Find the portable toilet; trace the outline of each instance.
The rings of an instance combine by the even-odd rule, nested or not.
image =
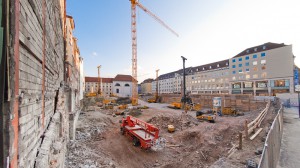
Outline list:
[[[222,110],[222,98],[220,97],[214,97],[213,100],[213,109],[212,110],[216,113],[220,113],[221,115],[222,111],[221,108]]]

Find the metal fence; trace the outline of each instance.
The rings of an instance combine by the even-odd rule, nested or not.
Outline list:
[[[267,136],[266,139],[261,157],[258,168],[276,168],[279,158],[280,154],[281,142],[283,130],[283,109],[282,105],[281,105],[277,115],[276,116],[269,131]]]

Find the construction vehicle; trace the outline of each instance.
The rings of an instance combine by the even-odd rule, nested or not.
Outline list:
[[[244,114],[242,113],[236,112],[238,111],[230,107],[224,107],[224,104],[222,107],[222,98],[220,97],[214,97],[213,100],[213,106],[212,111],[220,116],[225,115],[231,115],[235,116],[242,115]]]
[[[138,105],[138,96],[137,77],[137,28],[136,30],[137,24],[136,20],[137,22],[136,16],[137,18],[136,10],[136,6],[137,6],[143,10],[144,12],[148,14],[163,26],[166,28],[178,37],[178,34],[168,26],[160,19],[154,14],[149,10],[142,5],[138,0],[130,0],[131,4],[131,26],[132,46],[132,105],[134,106]]]
[[[89,97],[96,97],[97,95],[97,93],[91,93],[93,92],[89,93],[85,93],[87,94],[84,96]]]
[[[205,112],[203,111],[197,111],[196,114],[196,118],[200,120],[206,120],[210,122],[210,123],[214,123],[216,118],[216,115],[212,113],[212,111]]]
[[[120,120],[121,125],[120,130],[122,135],[126,135],[128,137],[132,140],[134,146],[139,146],[143,149],[148,149],[150,148],[159,141],[159,129],[153,125],[138,119],[131,116],[127,116],[126,118],[122,118],[121,122]]]
[[[119,104],[118,109],[123,110],[128,108],[128,105],[126,104],[121,104],[123,105],[120,105]]]
[[[188,97],[185,99],[187,99],[186,101],[185,110],[192,111],[197,111],[201,110],[201,104],[197,103],[192,103],[192,99]],[[179,102],[173,102],[167,107],[174,109],[183,109],[183,103]]]
[[[174,109],[181,109],[182,107],[182,103],[178,102],[173,102],[167,107]]]

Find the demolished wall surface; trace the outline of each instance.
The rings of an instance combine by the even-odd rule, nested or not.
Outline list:
[[[9,140],[10,138],[9,161],[11,167],[34,167],[47,157],[45,167],[50,167],[53,163],[53,154],[58,150],[52,150],[53,146],[65,146],[68,141],[68,115],[65,110],[56,110],[58,101],[63,101],[62,107],[65,107],[64,97],[65,91],[60,87],[63,82],[64,64],[64,57],[63,20],[61,12],[61,0],[42,1],[38,0],[12,0],[10,3],[10,35],[14,48],[10,49],[10,90],[12,94],[10,105],[11,120],[10,125]],[[45,153],[45,142],[50,146],[52,152]],[[56,162],[60,165],[64,157],[60,157]],[[60,150],[61,154],[64,155],[64,150]],[[67,130],[63,130],[66,126]]]

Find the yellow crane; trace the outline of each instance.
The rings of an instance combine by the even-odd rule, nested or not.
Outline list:
[[[163,26],[174,34],[178,37],[178,34],[167,25],[160,19],[154,14],[146,8],[137,0],[130,0],[131,2],[131,25],[132,43],[132,84],[133,82],[132,89],[132,105],[137,105],[138,103],[137,81],[137,39],[136,20],[136,6],[137,6],[143,10],[144,12],[148,14]]]

